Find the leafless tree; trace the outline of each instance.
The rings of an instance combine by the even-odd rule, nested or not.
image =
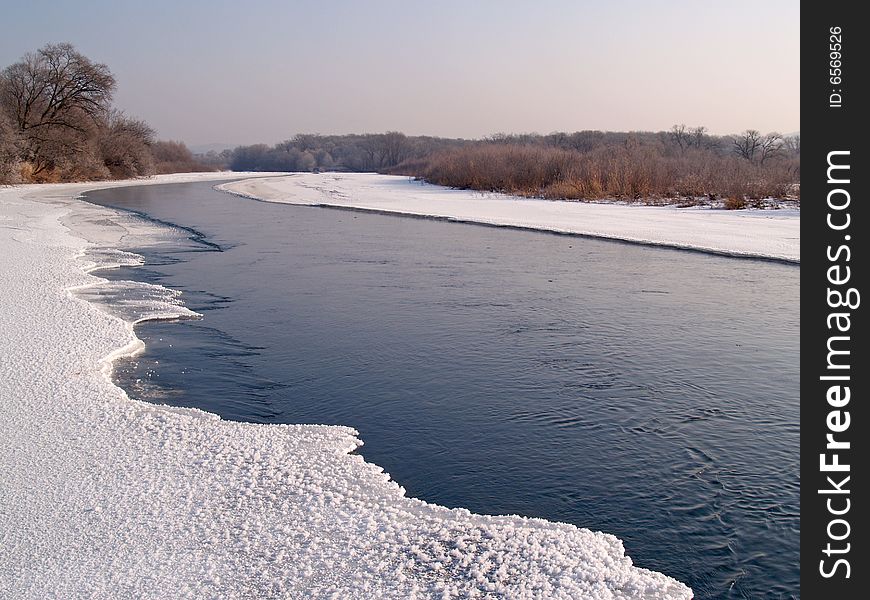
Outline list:
[[[689,132],[689,141],[690,145],[697,148],[701,148],[705,145],[705,141],[707,137],[707,128],[704,126],[698,126],[693,128]]]
[[[122,112],[114,110],[108,113],[104,125],[100,130],[99,142],[101,155],[104,163],[114,178],[127,178],[152,174],[154,168],[152,153],[150,147],[154,140],[154,130],[143,121],[127,117]]]
[[[156,141],[149,144],[154,163],[154,169],[156,173],[170,173],[204,171],[212,170],[198,161],[183,141]],[[268,147],[264,145],[252,146],[253,154],[263,153]]]
[[[381,145],[379,142],[379,135],[364,135],[358,145],[364,158],[361,166],[364,171],[373,171],[378,170],[381,166]]]
[[[690,134],[686,124],[681,124],[672,126],[668,133],[671,140],[673,142],[683,151],[689,144],[690,140]]]
[[[762,137],[758,130],[748,129],[733,138],[732,143],[732,147],[735,154],[751,162],[755,161],[761,143]]]
[[[381,134],[372,134],[364,135],[358,146],[366,153],[366,170],[377,170],[391,167],[397,165],[405,159],[410,148],[407,136],[399,132],[391,131]]]
[[[312,151],[323,146],[323,141],[320,135],[316,134],[296,134],[290,142],[299,152]]]
[[[19,178],[18,168],[19,164],[19,157],[21,150],[21,140],[17,128],[11,120],[0,107],[0,184],[16,183]]]
[[[380,136],[381,148],[380,152],[381,156],[381,167],[392,167],[397,165],[405,159],[409,146],[407,138],[402,132],[390,131]]]
[[[34,53],[28,53],[18,62],[6,68],[0,75],[0,103],[10,113],[24,140],[24,159],[32,163],[34,175],[63,162],[68,164],[77,157],[91,159],[83,155],[96,127],[99,127],[109,107],[115,86],[115,79],[106,65],[94,63],[78,52],[69,43],[47,45]]]
[[[762,137],[759,144],[758,151],[759,164],[763,165],[766,161],[781,155],[783,148],[783,140],[782,135],[776,132],[772,132]]]
[[[46,45],[36,52],[26,54],[21,61],[6,68],[3,73],[4,84],[3,88],[4,104],[13,107],[13,114],[21,130],[55,126],[80,129],[82,114],[94,120],[103,115],[110,103],[115,87],[115,79],[106,65],[92,62],[67,43]]]
[[[795,134],[784,138],[783,143],[785,150],[789,152],[792,155],[798,157],[800,156],[800,134]]]

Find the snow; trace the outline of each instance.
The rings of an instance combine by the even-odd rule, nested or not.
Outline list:
[[[203,411],[159,406],[131,399],[110,381],[111,360],[142,348],[131,325],[137,319],[187,314],[174,291],[141,289],[140,300],[109,313],[102,304],[85,300],[97,287],[112,290],[96,269],[141,260],[122,249],[131,239],[159,241],[164,229],[123,213],[75,200],[84,189],[137,184],[143,181],[0,188],[0,507],[0,598],[262,598],[299,597],[372,598],[438,598],[500,596],[514,598],[691,598],[691,590],[667,576],[633,566],[615,536],[536,519],[481,516],[412,499],[378,467],[351,453],[362,444],[353,428],[332,426],[270,425],[230,422]],[[145,184],[228,178],[226,174],[156,177]]]
[[[451,189],[411,180],[407,177],[367,174],[324,173],[320,174],[303,174],[235,182],[218,186],[222,190],[257,199],[285,203],[341,207],[439,218],[460,221],[608,238],[730,255],[768,258],[792,262],[800,261],[800,210],[751,210],[729,211],[700,207],[690,208],[638,206],[621,204],[557,201],[523,198],[500,194]]]

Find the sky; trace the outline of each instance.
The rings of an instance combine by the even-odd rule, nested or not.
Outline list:
[[[146,120],[163,139],[183,140],[190,145],[273,143],[300,133],[355,133],[397,130],[410,134],[473,138],[494,134],[585,130],[663,130],[680,123],[706,126],[712,133],[725,134],[750,129],[788,133],[799,130],[799,2],[791,0],[742,1],[581,0],[495,1],[322,1],[258,0],[42,1],[0,0],[0,68],[15,62],[24,54],[51,42],[70,42],[91,59],[108,65],[119,81],[114,103],[128,114]]]

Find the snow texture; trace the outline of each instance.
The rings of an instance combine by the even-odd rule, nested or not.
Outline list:
[[[446,188],[427,184],[404,177],[372,174],[324,173],[296,175],[234,182],[217,186],[222,190],[257,199],[284,203],[340,207],[438,218],[459,221],[615,239],[729,255],[776,259],[789,262],[800,262],[800,217],[797,209],[728,211],[701,207],[690,208],[638,206],[625,204],[543,200]]]
[[[133,332],[133,320],[190,314],[169,290],[139,290],[143,300],[110,313],[84,297],[107,284],[94,269],[138,262],[138,256],[122,251],[126,241],[159,240],[164,229],[128,214],[87,204],[74,197],[87,188],[226,178],[228,174],[160,177],[144,182],[18,186],[0,190],[0,598],[454,598],[461,597],[626,599],[631,598],[690,599],[691,590],[667,576],[633,566],[615,536],[537,519],[481,516],[412,499],[378,467],[351,453],[362,444],[353,428],[332,426],[270,425],[230,422],[203,411],[159,406],[130,399],[110,381],[112,360],[143,347]]]

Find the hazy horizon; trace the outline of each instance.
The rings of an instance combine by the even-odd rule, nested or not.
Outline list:
[[[47,43],[69,41],[91,59],[108,64],[118,80],[116,106],[151,123],[161,138],[182,140],[191,145],[273,143],[301,132],[332,134],[399,130],[411,135],[475,138],[493,134],[587,130],[664,130],[676,123],[705,126],[714,134],[735,133],[748,128],[786,133],[800,130],[799,65],[799,4],[782,0],[763,4],[623,1],[604,4],[561,1],[522,4],[515,2],[441,3],[437,5],[379,2],[372,4],[252,1],[242,10],[232,3],[197,0],[180,5],[162,0],[134,7],[102,1],[49,3],[39,0],[3,8],[11,27],[0,40],[0,68]]]

